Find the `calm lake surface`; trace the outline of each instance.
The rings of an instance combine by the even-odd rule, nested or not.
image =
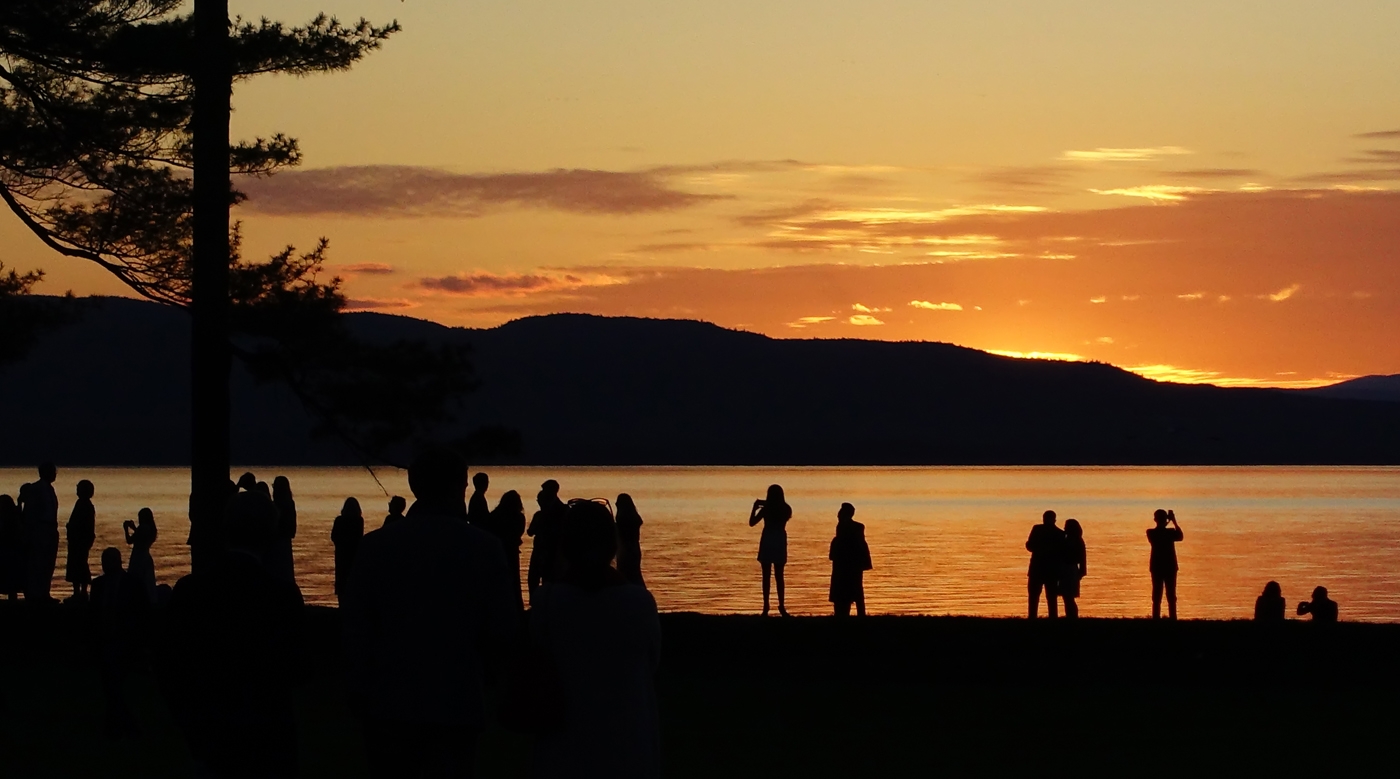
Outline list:
[[[867,603],[872,613],[1009,616],[1025,614],[1026,535],[1046,508],[1080,520],[1085,530],[1089,571],[1080,602],[1084,616],[1142,616],[1151,613],[1146,535],[1154,508],[1174,508],[1186,536],[1178,548],[1181,569],[1179,593],[1181,618],[1247,618],[1266,580],[1279,580],[1291,611],[1317,585],[1327,586],[1346,620],[1400,622],[1400,468],[882,468],[643,468],[491,468],[490,503],[506,490],[519,490],[532,513],[534,495],[547,477],[560,480],[564,497],[608,497],[629,491],[643,516],[643,573],[662,610],[716,613],[757,612],[761,606],[760,571],[756,558],[760,529],[747,527],[748,509],[771,482],[783,484],[795,515],[789,526],[788,599],[793,613],[827,614],[828,550],[840,502],[852,502],[866,528],[876,569],[866,575]],[[171,583],[188,571],[187,472],[181,469],[72,469],[59,471],[60,525],[67,520],[77,480],[87,478],[97,486],[98,541],[90,560],[96,574],[100,550],[109,544],[124,549],[120,524],[146,505],[154,510],[161,534],[153,550],[160,581]],[[287,474],[298,502],[299,530],[295,545],[298,580],[309,603],[333,604],[331,524],[346,496],[356,496],[365,508],[367,528],[379,527],[388,498],[364,468],[251,468],[264,481]],[[405,473],[390,469],[375,472],[389,493],[409,496]],[[13,495],[33,471],[0,468],[0,491]],[[71,588],[61,581],[66,552],[61,548],[54,594],[64,597]]]

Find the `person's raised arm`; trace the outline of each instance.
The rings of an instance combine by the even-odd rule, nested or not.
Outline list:
[[[756,500],[752,508],[748,523],[750,527],[756,526],[763,517],[763,512],[764,504],[762,500]]]

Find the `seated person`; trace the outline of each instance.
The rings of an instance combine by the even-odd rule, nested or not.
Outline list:
[[[1254,618],[1255,622],[1281,622],[1285,620],[1285,600],[1282,595],[1280,585],[1275,581],[1271,581],[1266,584],[1262,594],[1256,600]]]
[[[1314,589],[1311,602],[1300,602],[1297,609],[1297,615],[1312,614],[1312,622],[1334,623],[1338,621],[1338,604],[1329,598],[1327,588],[1319,586]]]

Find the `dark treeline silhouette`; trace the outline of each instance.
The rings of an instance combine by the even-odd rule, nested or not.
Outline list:
[[[522,450],[513,461],[541,464],[1079,464],[1400,463],[1400,404],[1324,398],[1288,391],[1160,384],[1102,364],[1013,360],[946,344],[773,339],[696,322],[606,318],[566,315],[523,319],[491,330],[461,330],[403,317],[353,313],[347,324],[358,336],[379,342],[469,343],[482,383],[456,426],[441,431],[449,439],[491,424],[519,430]],[[80,322],[50,332],[25,360],[0,368],[0,407],[30,409],[10,422],[2,459],[25,466],[48,456],[68,462],[157,465],[185,462],[188,455],[188,330],[180,312],[140,302],[111,299],[88,305]],[[312,425],[290,391],[275,385],[259,385],[235,365],[232,450],[235,461],[358,465],[355,455],[331,441],[312,439]],[[855,396],[828,380],[833,364],[864,379],[863,391]],[[605,391],[589,383],[599,365],[616,366]],[[541,365],[551,366],[549,381],[540,380]]]

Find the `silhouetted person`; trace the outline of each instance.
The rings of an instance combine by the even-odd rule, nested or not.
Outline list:
[[[77,498],[66,526],[67,556],[64,579],[73,585],[73,601],[87,600],[88,587],[92,580],[89,559],[91,549],[95,542],[95,508],[92,502],[95,491],[93,483],[88,480],[80,480],[76,490]]]
[[[263,481],[258,481],[250,491],[254,493],[259,494],[271,500],[272,500],[272,494],[269,484]]]
[[[53,485],[57,474],[55,465],[46,462],[38,467],[39,480],[21,488],[21,505],[26,543],[27,578],[24,596],[28,602],[47,603],[52,601],[50,593],[57,560],[59,541],[58,518],[58,500]]]
[[[534,539],[527,574],[528,590],[532,598],[542,584],[557,577],[561,564],[559,559],[558,540],[568,510],[558,495],[560,487],[557,481],[550,479],[543,483],[537,498],[539,509],[532,518],[526,533]]]
[[[246,472],[241,475],[237,481],[237,489],[246,492],[252,492],[257,488],[258,481],[255,475],[250,472]]]
[[[532,775],[544,779],[573,779],[577,777],[626,777],[634,779],[660,777],[660,731],[654,677],[660,658],[660,627],[655,600],[644,587],[630,586],[611,564],[618,547],[616,529],[608,508],[600,502],[575,500],[570,502],[561,545],[567,573],[541,590],[530,612],[530,631],[534,657],[552,667],[561,695],[558,726],[538,735],[533,748]]]
[[[403,520],[364,536],[342,609],[352,709],[362,721],[370,772],[375,777],[472,776],[476,737],[484,725],[483,688],[487,669],[495,669],[514,633],[518,612],[499,542],[465,520],[466,462],[453,450],[435,449],[421,454],[409,468],[409,483],[416,500]]]
[[[272,574],[294,584],[296,580],[293,551],[293,545],[297,532],[297,508],[288,477],[279,475],[274,480],[272,487],[272,499],[278,510],[278,521],[276,534],[268,555],[267,565]]]
[[[1061,571],[1058,583],[1058,594],[1063,599],[1066,618],[1078,618],[1078,606],[1076,600],[1080,595],[1080,582],[1087,574],[1087,552],[1080,523],[1075,519],[1066,519],[1064,530],[1065,535],[1061,558]]]
[[[1025,546],[1031,555],[1028,573],[1028,618],[1035,619],[1038,615],[1038,607],[1042,589],[1045,594],[1049,619],[1058,618],[1058,587],[1061,571],[1065,534],[1056,525],[1057,516],[1054,511],[1047,510],[1043,514],[1042,523],[1032,528]]]
[[[1309,615],[1314,623],[1334,623],[1338,621],[1339,613],[1339,608],[1337,603],[1329,598],[1327,588],[1319,586],[1313,590],[1311,601],[1299,602],[1297,609],[1298,616]]]
[[[334,591],[338,599],[342,599],[347,589],[351,574],[365,530],[365,525],[360,504],[356,498],[350,497],[344,501],[342,510],[333,522],[331,535],[334,551]]]
[[[863,584],[863,572],[873,568],[869,549],[865,536],[865,525],[854,520],[855,508],[851,503],[842,503],[837,516],[838,520],[834,536],[829,549],[829,559],[832,565],[829,599],[833,606],[835,616],[849,616],[853,603],[858,616],[866,616],[866,611]]]
[[[98,669],[105,703],[105,733],[112,738],[130,738],[139,734],[135,716],[129,704],[125,687],[130,668],[138,661],[140,654],[140,638],[144,635],[150,605],[143,587],[127,575],[123,569],[120,549],[108,547],[101,554],[101,574],[91,583],[91,621],[94,634],[91,644],[96,649]]]
[[[524,610],[524,604],[520,575],[521,549],[526,528],[526,522],[522,498],[516,490],[510,490],[503,494],[497,506],[490,515],[489,526],[490,531],[497,539],[505,556],[507,572],[520,610]]]
[[[489,487],[489,475],[479,471],[472,478],[473,491],[468,501],[467,518],[469,522],[483,529],[488,529],[490,518],[490,510],[486,496],[486,492]]]
[[[776,577],[779,611],[782,616],[790,616],[785,608],[785,591],[784,570],[787,558],[787,536],[785,526],[792,516],[792,510],[786,502],[782,487],[776,483],[768,488],[767,497],[754,502],[749,519],[749,527],[763,523],[758,556],[762,571],[763,617],[770,613],[770,579]]]
[[[400,496],[393,496],[390,500],[388,506],[388,512],[383,521],[381,527],[386,527],[403,519],[407,504],[405,499]]]
[[[628,583],[645,586],[641,568],[642,553],[640,539],[640,534],[643,521],[630,494],[622,493],[617,496],[617,514],[616,521],[619,544],[617,559],[617,570]]]
[[[1154,619],[1160,618],[1162,593],[1165,588],[1169,612],[1169,618],[1175,620],[1177,616],[1176,588],[1178,568],[1175,544],[1183,540],[1184,535],[1177,522],[1173,511],[1159,509],[1154,512],[1155,527],[1146,531],[1151,548],[1150,569],[1152,580],[1152,615]]]
[[[22,514],[11,495],[0,495],[0,592],[13,601],[25,588],[26,565],[25,556],[25,540]]]
[[[148,508],[142,508],[138,513],[138,523],[128,520],[123,523],[124,536],[127,542],[132,547],[129,559],[127,574],[145,589],[148,599],[153,603],[157,602],[157,581],[151,549],[157,538],[157,528],[152,510]]]
[[[1256,600],[1254,612],[1254,622],[1285,622],[1286,605],[1279,583],[1275,581],[1269,581],[1266,585],[1262,593]]]
[[[255,490],[231,497],[224,511],[225,551],[214,563],[186,576],[175,585],[167,611],[166,662],[162,665],[165,689],[188,742],[198,775],[217,777],[293,777],[298,773],[296,722],[292,688],[307,670],[301,657],[303,598],[296,585],[273,576],[262,562],[277,533],[278,512],[270,498]]]

